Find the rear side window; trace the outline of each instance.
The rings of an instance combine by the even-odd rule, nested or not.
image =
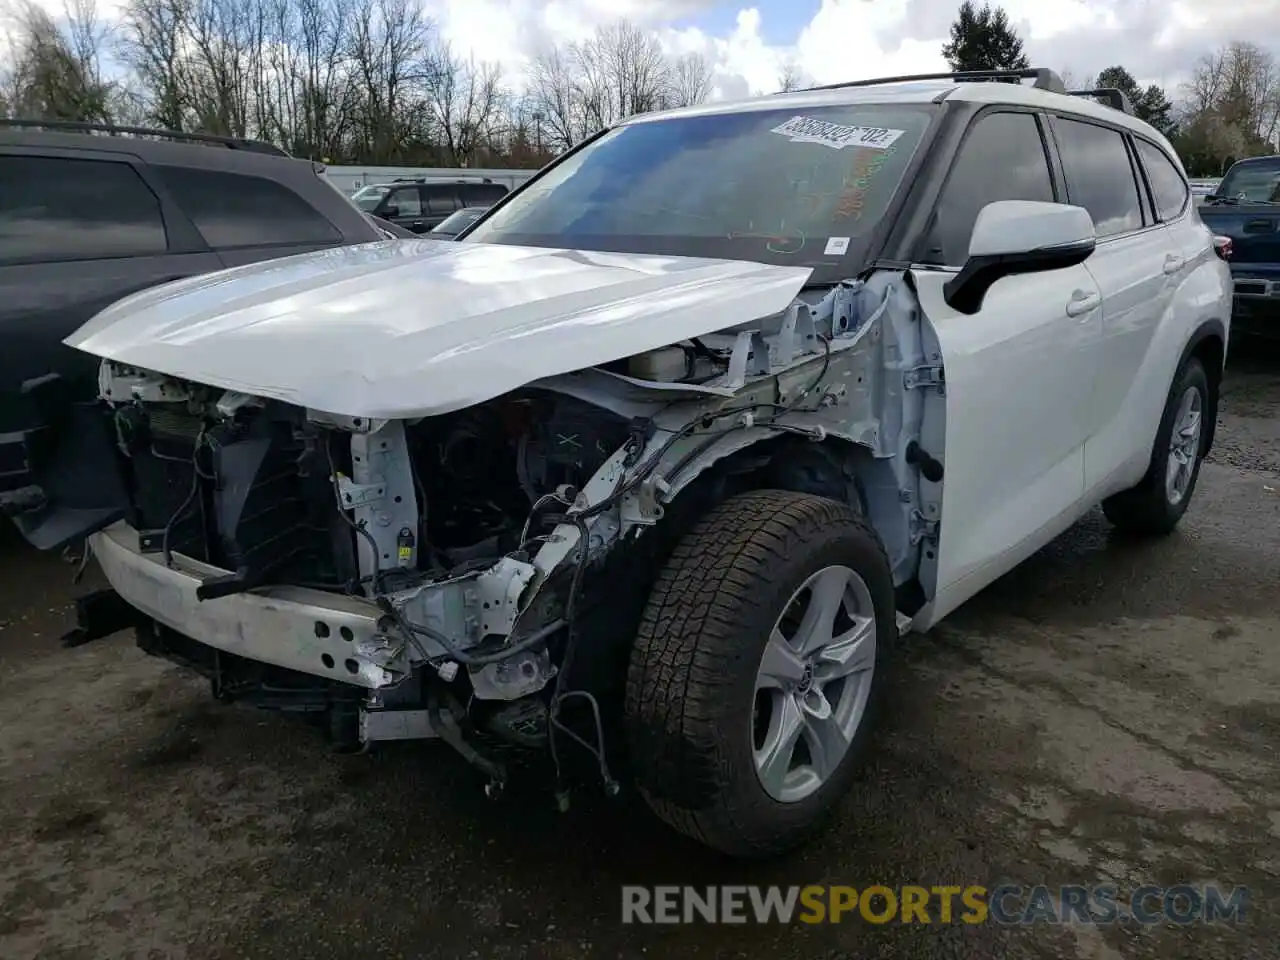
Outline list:
[[[498,184],[463,184],[458,187],[463,206],[490,206],[502,199],[508,191],[502,186]]]
[[[262,177],[169,166],[152,166],[155,171],[211,247],[217,249],[293,244],[335,243],[342,240],[340,232],[296,194],[282,185]]]
[[[1188,197],[1188,187],[1181,174],[1163,151],[1150,143],[1135,138],[1138,152],[1154,197],[1158,217],[1162,221],[1174,220],[1184,211]]]
[[[0,156],[0,262],[15,263],[109,259],[164,254],[167,250],[167,235],[159,201],[138,173],[126,162],[27,156]]]
[[[432,215],[448,215],[461,207],[453,185],[447,186],[424,186],[423,191],[427,202],[428,212]]]
[[[1001,112],[984,115],[971,128],[962,144],[939,201],[923,262],[956,265],[967,260],[969,242],[977,216],[988,203],[1004,200],[1022,200],[1054,202],[1055,196],[1048,162],[1037,119],[1029,113]]]
[[[1087,209],[1094,221],[1097,236],[1103,238],[1140,229],[1144,224],[1139,191],[1122,134],[1112,129],[1088,123],[1058,118],[1054,124],[1067,186],[1069,202]]]

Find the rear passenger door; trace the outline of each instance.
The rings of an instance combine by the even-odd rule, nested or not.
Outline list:
[[[452,184],[428,184],[422,186],[426,230],[432,229],[463,206],[458,195],[456,186]]]
[[[153,164],[148,169],[187,216],[223,265],[230,267],[312,251],[342,244],[343,237],[340,231],[308,203],[282,183],[260,176],[189,166],[173,166]]]
[[[22,382],[53,372],[68,378],[78,393],[93,396],[98,360],[61,344],[63,340],[105,306],[141,289],[222,267],[221,262],[150,178],[146,166],[130,156],[110,152],[9,147],[0,157],[0,434],[36,426],[37,414],[17,395]]]
[[[1158,223],[1146,200],[1127,135],[1117,128],[1080,118],[1057,115],[1051,121],[1067,192],[1067,202],[1086,208],[1093,217],[1098,240],[1096,251],[1084,264],[1097,282],[1103,297],[1101,339],[1085,456],[1085,490],[1095,491],[1121,469],[1139,444],[1122,412],[1133,387],[1156,325],[1171,301],[1173,286],[1169,270],[1175,260],[1168,231]]]

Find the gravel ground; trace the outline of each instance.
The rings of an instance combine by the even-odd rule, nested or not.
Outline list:
[[[61,957],[441,957],[529,958],[636,957],[1114,958],[1275,958],[1280,928],[1274,906],[1280,887],[1280,640],[1280,362],[1234,363],[1213,456],[1179,534],[1151,546],[1114,540],[1100,515],[1092,515],[924,638],[914,638],[894,679],[896,714],[828,838],[786,862],[746,867],[722,861],[665,832],[633,802],[582,798],[562,817],[537,793],[484,802],[470,771],[445,748],[415,745],[372,758],[331,755],[309,729],[286,718],[212,704],[201,681],[141,654],[124,634],[71,652],[58,647],[73,590],[66,565],[6,542],[0,550],[0,836],[0,957]],[[624,927],[619,924],[620,884],[638,883],[998,884],[1215,882],[1252,888],[1251,917],[1246,925],[1136,928],[869,925],[859,921],[824,927]]]

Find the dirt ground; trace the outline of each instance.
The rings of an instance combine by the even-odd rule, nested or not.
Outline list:
[[[868,769],[828,838],[786,862],[750,867],[726,863],[667,833],[632,801],[582,798],[563,816],[539,793],[485,801],[471,772],[444,747],[411,747],[377,757],[335,755],[296,720],[212,703],[202,682],[140,653],[125,634],[72,652],[58,646],[73,591],[68,565],[4,543],[0,572],[0,955],[6,958],[403,957],[460,958],[695,957],[912,958],[1275,958],[1280,937],[1280,450],[1280,361],[1256,362],[1237,348],[1214,453],[1180,532],[1154,546],[1119,542],[1096,513],[907,650],[895,681],[896,711]],[[619,922],[622,883],[995,884],[1241,884],[1253,891],[1247,924],[1140,927],[871,926],[859,920],[825,927],[623,927]]]

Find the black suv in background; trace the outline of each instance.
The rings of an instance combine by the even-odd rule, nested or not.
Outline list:
[[[509,191],[505,185],[484,177],[438,178],[400,178],[389,182],[366,185],[354,193],[351,199],[361,210],[417,234],[429,232],[457,211],[471,207],[487,208],[505,197]]]
[[[400,234],[362,213],[323,176],[323,165],[293,158],[268,143],[106,125],[0,120],[0,379],[0,511],[16,518],[41,502],[44,492],[30,484],[30,465],[48,449],[47,438],[71,410],[71,401],[95,397],[98,360],[63,345],[61,341],[108,304],[139,290],[192,275],[325,248],[375,241]]]

